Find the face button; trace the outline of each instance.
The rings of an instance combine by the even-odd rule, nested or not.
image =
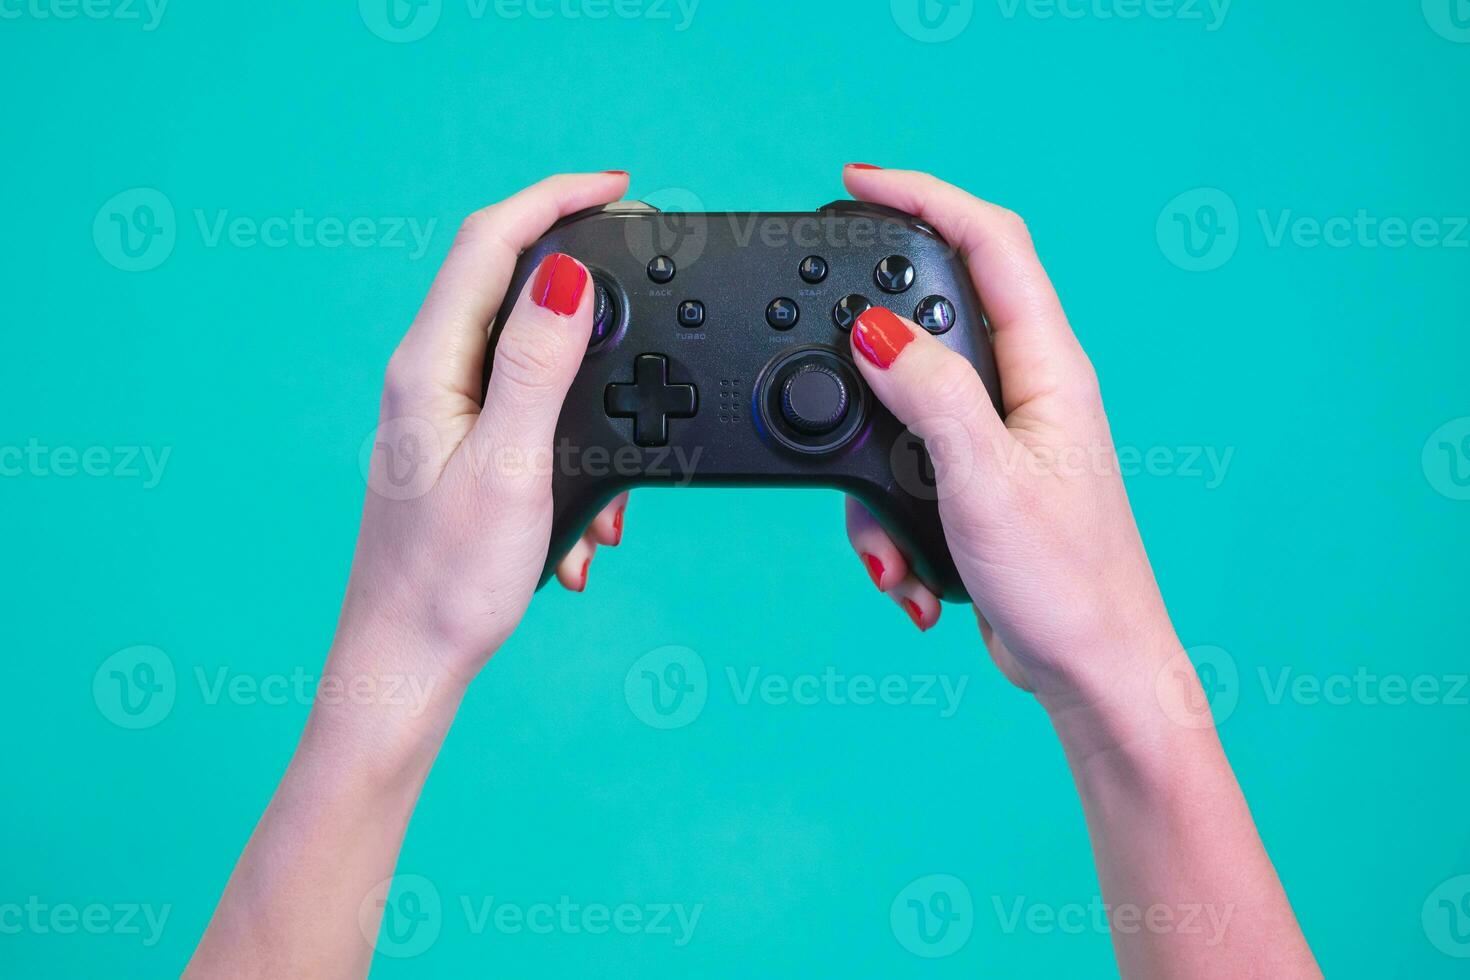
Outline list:
[[[669,362],[664,355],[642,354],[634,362],[634,381],[630,384],[609,384],[605,390],[605,408],[609,417],[634,419],[634,440],[639,446],[652,447],[668,445],[667,418],[693,418],[697,408],[697,390],[694,385],[668,383]]]
[[[932,295],[925,298],[919,303],[915,313],[915,321],[931,333],[937,335],[947,332],[955,324],[956,316],[953,304],[943,296]]]
[[[847,414],[850,398],[845,382],[834,370],[820,363],[809,363],[800,367],[785,380],[782,390],[780,404],[782,416],[796,431],[809,436],[821,436],[829,434],[841,425]]]
[[[660,255],[651,260],[647,268],[648,276],[655,284],[667,284],[675,278],[676,268],[674,261],[668,256]]]
[[[619,305],[612,292],[602,281],[594,277],[594,298],[593,329],[589,346],[595,346],[602,343],[614,334],[619,320]]]
[[[881,260],[875,271],[875,281],[883,291],[896,294],[906,291],[913,285],[915,278],[915,269],[911,262],[902,256],[894,255]]]
[[[774,328],[780,330],[788,330],[795,326],[799,318],[799,308],[793,300],[784,297],[773,300],[768,307],[766,314],[768,323]]]
[[[835,306],[832,314],[834,322],[843,330],[851,330],[858,317],[872,306],[871,302],[864,296],[857,294],[851,294],[842,298]]]
[[[799,266],[799,274],[804,281],[810,284],[818,284],[824,281],[828,274],[829,269],[827,261],[816,254],[805,258]]]
[[[705,318],[705,308],[702,302],[695,300],[687,300],[678,305],[677,318],[680,325],[687,328],[696,328],[702,325]]]

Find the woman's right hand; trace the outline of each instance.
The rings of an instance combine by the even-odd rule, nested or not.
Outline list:
[[[997,413],[972,365],[913,323],[876,306],[860,317],[851,335],[855,363],[878,398],[928,446],[938,480],[940,512],[952,556],[972,597],[989,651],[1008,678],[1047,701],[1096,690],[1122,674],[1150,667],[1148,679],[1179,650],[1124,489],[1094,369],[1076,339],[1021,218],[926,174],[849,165],[843,179],[854,197],[911,213],[930,223],[965,259],[990,323],[1003,397],[1004,419]],[[922,630],[931,627],[940,615],[940,600],[913,575],[905,556],[861,504],[847,501],[850,540],[879,588],[901,605]]]

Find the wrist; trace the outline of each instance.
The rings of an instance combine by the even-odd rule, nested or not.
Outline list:
[[[344,627],[331,653],[317,692],[294,764],[309,765],[320,779],[386,790],[401,786],[415,789],[424,781],[460,705],[468,682],[417,641],[401,637],[391,638],[383,633],[353,633]]]

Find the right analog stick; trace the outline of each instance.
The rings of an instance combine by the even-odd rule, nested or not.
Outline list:
[[[800,367],[788,377],[782,388],[780,403],[782,416],[786,422],[799,432],[811,436],[827,435],[840,427],[847,415],[851,400],[846,383],[836,371],[819,363],[809,363]]]

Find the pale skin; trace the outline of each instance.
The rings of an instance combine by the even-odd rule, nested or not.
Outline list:
[[[989,653],[1006,678],[1040,702],[1061,739],[1086,813],[1104,898],[1111,907],[1171,910],[1207,907],[1224,928],[1126,928],[1120,918],[1111,933],[1123,977],[1316,977],[1321,975],[1254,825],[1161,598],[1117,468],[1097,380],[1019,217],[922,173],[848,166],[842,175],[853,197],[898,208],[925,219],[964,255],[992,326],[1005,405],[997,414],[971,366],[919,328],[885,368],[862,353],[857,329],[853,358],[877,397],[929,445],[939,477],[941,518]],[[531,600],[547,553],[551,519],[550,472],[506,461],[542,458],[591,332],[590,290],[584,287],[566,315],[506,293],[518,255],[564,215],[623,197],[625,173],[553,177],[469,218],[387,371],[380,416],[388,439],[411,430],[426,470],[413,493],[394,492],[375,465],[342,614],[325,673],[343,680],[410,677],[426,695],[410,705],[369,698],[319,698],[283,780],[241,857],[187,971],[191,976],[364,976],[370,965],[380,906],[415,803],[467,686],[516,628]],[[940,602],[910,571],[905,555],[859,505],[847,502],[848,537],[879,585],[924,630],[938,621]],[[626,497],[613,501],[556,567],[561,585],[581,592],[596,548],[619,542]],[[496,350],[490,391],[478,391],[488,325],[505,302],[514,308]]]

